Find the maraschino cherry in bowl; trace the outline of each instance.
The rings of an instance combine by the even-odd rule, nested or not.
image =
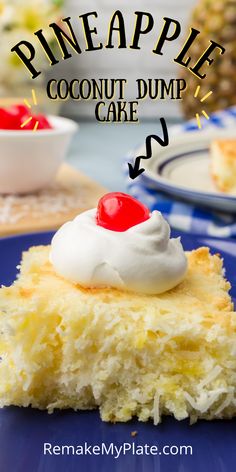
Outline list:
[[[30,110],[24,105],[20,104],[5,108],[0,108],[0,193],[5,194],[11,193],[20,194],[35,192],[49,185],[55,177],[60,165],[65,157],[73,134],[77,131],[78,125],[73,121],[62,117],[38,115],[33,115]]]

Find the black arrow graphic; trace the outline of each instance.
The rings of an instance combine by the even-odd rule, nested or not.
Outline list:
[[[142,159],[150,159],[152,156],[152,145],[151,143],[152,139],[158,142],[162,147],[166,147],[169,143],[169,139],[167,126],[164,118],[160,118],[160,122],[162,127],[163,135],[163,139],[158,136],[155,135],[151,135],[147,136],[145,144],[146,146],[146,155],[137,156],[133,165],[130,163],[128,163],[129,171],[129,177],[134,180],[136,178],[144,172],[146,170],[143,168],[139,168],[141,160]]]

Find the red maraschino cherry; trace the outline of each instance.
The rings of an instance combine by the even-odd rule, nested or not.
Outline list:
[[[23,104],[18,104],[5,108],[0,108],[0,129],[9,130],[33,130],[37,122],[37,129],[51,129],[52,127],[48,120],[45,116],[41,114],[37,115],[32,115],[30,109]],[[31,120],[27,124],[22,127],[22,125],[32,116]]]
[[[21,129],[26,130],[33,130],[37,122],[38,122],[37,130],[50,129],[52,129],[52,127],[47,118],[43,115],[39,114],[40,115],[32,115],[32,119]],[[21,119],[21,124],[25,122],[27,120],[27,116],[23,116]]]
[[[131,227],[141,223],[149,219],[150,215],[150,212],[148,208],[140,202],[131,196],[127,194],[118,192],[112,192],[105,195],[99,200],[98,205],[96,219],[98,225],[110,230],[114,231],[121,232],[125,231]]]
[[[19,106],[12,106],[6,109],[4,108],[0,108],[0,129],[6,129],[15,130],[19,128],[20,126],[20,122],[21,112],[18,107]]]

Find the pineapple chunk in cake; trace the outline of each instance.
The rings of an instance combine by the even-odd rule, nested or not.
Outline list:
[[[212,142],[210,150],[211,156],[211,169],[212,175],[218,189],[224,192],[232,194],[236,194],[236,139],[224,139],[220,140],[216,140]]]
[[[136,415],[142,422],[152,418],[155,424],[159,423],[162,415],[172,415],[179,420],[189,417],[191,421],[201,418],[230,418],[236,414],[236,317],[229,293],[230,285],[222,276],[222,260],[216,255],[210,255],[206,247],[188,253],[188,272],[183,282],[173,289],[160,295],[145,295],[108,288],[86,289],[64,279],[56,274],[49,260],[49,247],[38,246],[24,253],[19,277],[11,287],[0,290],[0,403],[2,407],[7,405],[30,406],[51,411],[55,408],[91,409],[98,407],[104,421],[126,421]]]

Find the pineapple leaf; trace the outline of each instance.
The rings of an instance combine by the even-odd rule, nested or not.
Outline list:
[[[54,5],[59,8],[63,6],[64,2],[64,0],[52,0],[53,5]]]

